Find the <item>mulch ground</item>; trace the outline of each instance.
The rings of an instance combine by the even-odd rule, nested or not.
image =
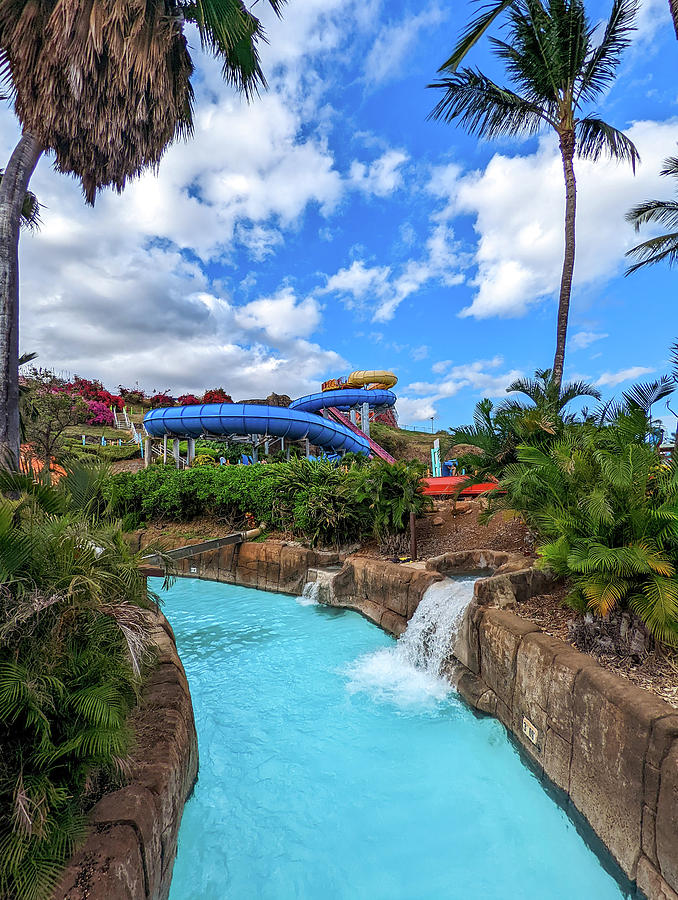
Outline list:
[[[511,551],[519,551],[527,555],[532,555],[533,547],[528,531],[524,524],[517,518],[507,518],[503,513],[498,513],[486,524],[480,524],[479,519],[481,511],[480,501],[472,501],[467,504],[459,503],[456,516],[452,501],[435,501],[435,509],[417,522],[417,536],[418,556],[423,559],[452,551],[483,549]]]
[[[544,632],[568,643],[583,652],[587,652],[596,659],[599,664],[645,689],[659,696],[678,709],[678,653],[668,648],[655,648],[645,655],[639,656],[630,652],[620,643],[614,652],[590,651],[578,645],[571,633],[572,627],[582,622],[582,616],[566,604],[567,584],[561,584],[547,594],[535,596],[517,605],[515,612],[521,616],[535,622]]]

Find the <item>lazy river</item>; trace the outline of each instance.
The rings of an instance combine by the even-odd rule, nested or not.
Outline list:
[[[499,722],[474,715],[446,683],[412,665],[411,654],[396,651],[396,642],[355,613],[318,606],[311,601],[229,585],[181,579],[167,592],[164,610],[173,627],[192,692],[200,750],[200,778],[183,814],[170,900],[356,900],[492,900],[540,898],[551,900],[609,900],[626,894],[521,759]]]

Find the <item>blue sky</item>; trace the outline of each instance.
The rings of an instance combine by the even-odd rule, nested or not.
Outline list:
[[[363,368],[391,368],[397,375],[401,424],[425,423],[432,414],[441,428],[468,422],[475,402],[483,396],[501,397],[512,378],[552,364],[557,294],[562,259],[563,185],[557,146],[550,135],[524,142],[481,143],[455,127],[425,121],[437,98],[427,88],[472,8],[464,4],[368,0],[291,0],[281,23],[263,7],[270,43],[261,54],[271,89],[249,107],[222,83],[218,63],[200,54],[194,34],[189,34],[198,64],[195,139],[170,147],[157,175],[149,172],[120,196],[105,192],[92,210],[84,206],[76,182],[52,171],[49,159],[43,159],[31,185],[46,205],[41,233],[22,237],[22,350],[38,351],[41,364],[103,380],[111,388],[121,382],[182,393],[222,384],[236,399],[265,396],[272,391],[297,396],[316,389],[323,379]],[[670,196],[672,185],[657,175],[663,158],[674,153],[678,139],[677,45],[664,0],[643,0],[635,40],[598,112],[635,139],[643,160],[635,177],[627,166],[578,163],[579,203],[578,244],[566,376],[594,380],[607,395],[624,389],[636,377],[653,377],[665,370],[669,345],[677,338],[676,272],[661,267],[624,279],[624,252],[636,239],[622,217],[631,205],[650,196]],[[19,132],[10,108],[0,111],[0,148],[6,160]],[[504,80],[485,44],[471,56],[471,63]],[[606,15],[607,3],[590,3],[592,21]]]

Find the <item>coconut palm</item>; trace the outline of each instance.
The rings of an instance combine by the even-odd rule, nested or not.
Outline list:
[[[249,97],[265,84],[256,46],[265,37],[259,19],[250,12],[243,0],[133,0],[0,0],[0,68],[9,84],[23,132],[7,166],[0,187],[0,450],[14,466],[18,465],[19,441],[18,392],[18,241],[21,216],[30,178],[43,151],[53,152],[56,170],[79,177],[87,203],[93,204],[98,191],[108,185],[121,192],[128,181],[148,167],[157,165],[170,141],[192,134],[192,77],[194,69],[183,27],[186,21],[196,24],[204,48],[222,59],[224,78]],[[267,0],[278,14],[285,0]]]
[[[504,62],[514,89],[500,86],[478,70],[466,68],[454,72],[453,64],[442,68],[447,74],[429,87],[443,91],[443,96],[432,112],[430,117],[448,122],[457,120],[471,133],[485,138],[534,136],[544,129],[552,129],[558,137],[565,179],[565,250],[560,289],[553,380],[559,391],[562,379],[575,254],[576,188],[574,156],[597,161],[602,155],[631,163],[634,168],[639,154],[630,139],[586,108],[609,88],[624,49],[628,46],[636,11],[636,0],[615,0],[599,44],[593,41],[594,29],[588,19],[582,0],[515,0],[509,11],[508,41],[492,39],[495,55]]]
[[[677,200],[647,200],[632,208],[626,215],[626,219],[633,224],[637,233],[645,224],[653,224],[670,229],[665,233],[647,240],[629,250],[626,255],[637,261],[627,269],[627,275],[645,267],[664,261],[671,266],[678,264],[678,157],[672,157],[665,160],[660,175],[676,178]]]
[[[467,54],[477,43],[502,13],[512,6],[515,0],[496,0],[496,2],[481,5],[481,13],[468,23],[449,58],[443,65],[439,71],[447,70],[454,71],[461,63]],[[669,9],[676,35],[678,38],[678,0],[668,0]]]

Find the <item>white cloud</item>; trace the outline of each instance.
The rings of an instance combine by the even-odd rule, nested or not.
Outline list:
[[[457,164],[435,170],[428,189],[448,204],[438,219],[461,214],[472,214],[478,238],[475,260],[477,267],[475,282],[478,289],[471,305],[462,310],[461,315],[482,318],[494,316],[510,317],[524,315],[530,306],[558,289],[562,264],[564,192],[561,161],[555,140],[548,136],[542,139],[536,152],[527,156],[495,154],[484,170],[460,176]],[[635,178],[629,166],[603,160],[596,163],[577,159],[578,195],[577,252],[574,283],[576,287],[613,275],[624,263],[624,252],[638,240],[631,226],[626,224],[623,217],[632,204],[650,196],[666,193],[665,179],[658,176],[662,161],[678,141],[678,119],[665,122],[638,122],[626,131],[638,148],[642,159]]]
[[[421,12],[395,24],[390,23],[381,29],[373,46],[367,56],[365,64],[365,81],[373,87],[398,78],[403,72],[406,59],[417,41],[422,30],[435,27],[443,22],[447,16],[435,3]]]
[[[411,358],[416,361],[420,361],[424,359],[428,356],[429,351],[429,347],[426,345],[422,345],[413,349],[410,354]]]
[[[653,373],[655,369],[641,366],[635,366],[620,370],[616,372],[605,372],[595,382],[596,386],[601,387],[614,387],[626,381],[633,380],[645,375]]]
[[[523,376],[523,372],[517,369],[499,371],[504,361],[500,355],[491,359],[481,360],[450,367],[450,361],[444,361],[443,368],[448,370],[444,378],[437,382],[414,382],[404,387],[404,396],[398,398],[398,406],[401,422],[421,422],[436,414],[436,402],[453,397],[465,390],[469,390],[477,397],[505,398],[506,388],[515,380]],[[436,364],[441,372],[440,364]]]
[[[402,185],[403,179],[401,167],[409,158],[405,151],[392,149],[387,151],[369,165],[355,160],[350,167],[349,177],[353,185],[358,189],[369,195],[384,197],[392,193]]]
[[[572,350],[585,349],[595,342],[606,338],[610,335],[606,333],[599,333],[588,331],[580,331],[573,335],[570,342],[570,347]]]
[[[411,259],[402,265],[396,273],[391,266],[366,266],[363,260],[356,260],[349,266],[329,277],[321,293],[336,293],[350,306],[370,306],[373,310],[373,321],[384,322],[392,319],[399,305],[407,298],[418,291],[427,283],[435,280],[449,286],[462,283],[463,277],[459,270],[459,259],[452,229],[445,223],[434,224],[425,245],[425,255],[419,259]]]
[[[443,360],[435,363],[431,366],[432,371],[436,374],[443,374],[452,364],[453,360]]]

